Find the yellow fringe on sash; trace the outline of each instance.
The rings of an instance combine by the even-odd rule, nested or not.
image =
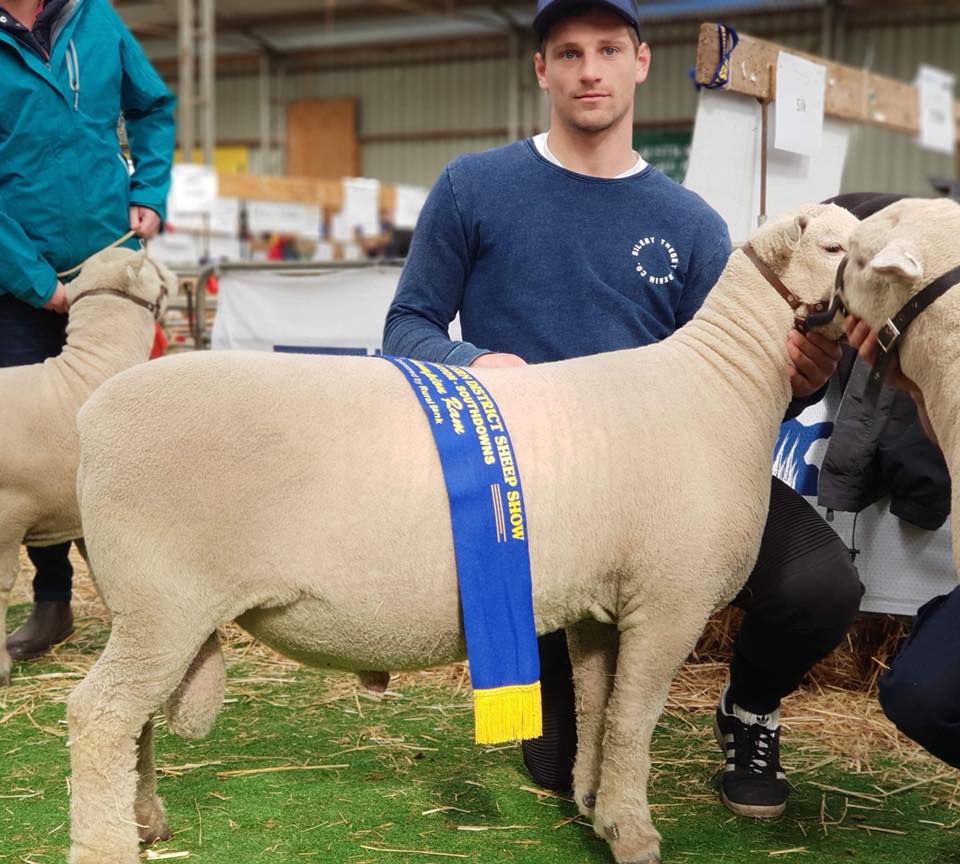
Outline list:
[[[541,687],[539,681],[530,684],[474,690],[475,744],[494,744],[540,737],[542,733]]]

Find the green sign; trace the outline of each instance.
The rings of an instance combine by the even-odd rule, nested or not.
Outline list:
[[[683,182],[687,168],[693,130],[692,126],[672,129],[634,128],[633,147],[648,162],[679,183]]]

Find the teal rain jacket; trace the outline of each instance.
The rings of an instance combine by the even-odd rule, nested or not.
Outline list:
[[[0,31],[0,292],[10,293],[34,307],[42,306],[56,289],[56,272],[73,267],[129,230],[129,205],[145,205],[164,218],[174,146],[173,97],[132,36],[106,0],[70,0],[53,25],[49,62],[7,33]],[[118,121],[122,111],[135,172],[130,176],[118,139]]]

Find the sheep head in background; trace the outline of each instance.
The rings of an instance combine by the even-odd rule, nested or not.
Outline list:
[[[42,363],[0,369],[0,398],[4,419],[0,433],[0,586],[0,685],[9,682],[11,663],[6,648],[5,616],[9,594],[19,572],[20,543],[44,546],[82,537],[76,493],[76,476],[79,454],[76,420],[78,410],[93,391],[114,374],[147,360],[154,337],[154,320],[162,311],[165,294],[176,288],[171,272],[148,259],[144,253],[117,247],[93,256],[65,289],[71,306],[67,327],[67,342],[61,354]]]
[[[960,263],[960,202],[945,199],[904,199],[885,208],[862,222],[851,237],[849,255],[844,274],[844,293],[850,311],[878,330],[925,286]],[[929,319],[942,318],[938,311],[946,307],[957,303],[945,295],[919,316],[899,346],[906,364],[911,364],[909,344],[923,339],[921,334],[930,327],[924,326]]]
[[[175,276],[168,268],[148,257],[146,248],[138,251],[123,247],[113,247],[99,252],[85,262],[78,276],[66,286],[67,299],[71,307],[79,299],[83,299],[90,291],[96,291],[100,294],[111,293],[139,299],[153,314],[158,321],[165,308],[167,297],[176,292],[177,285]]]

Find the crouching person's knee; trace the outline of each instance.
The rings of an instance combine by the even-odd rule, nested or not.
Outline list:
[[[879,683],[879,700],[884,713],[902,733],[919,744],[931,753],[954,767],[960,767],[960,705],[958,701],[960,694],[955,686],[943,688],[942,683],[932,676],[917,676],[904,669],[898,668],[882,676]]]
[[[824,633],[828,641],[837,644],[851,626],[859,609],[863,588],[857,571],[844,544],[838,539],[802,560],[793,562],[797,571],[784,583],[784,607],[789,609],[797,627],[804,631]]]
[[[956,634],[958,621],[955,613],[960,611],[960,595],[933,600],[919,612],[913,631],[888,671],[879,680],[879,700],[885,714],[901,732],[953,767],[960,767],[960,682],[956,673],[957,652],[960,642]]]

